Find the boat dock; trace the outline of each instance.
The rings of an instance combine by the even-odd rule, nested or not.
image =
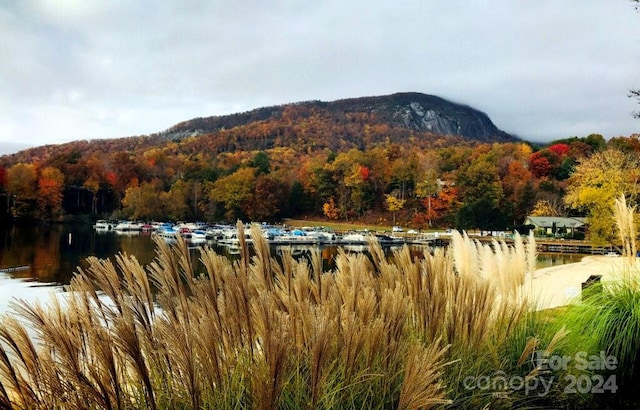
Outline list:
[[[0,269],[0,273],[9,273],[13,272],[22,271],[30,269],[30,266],[17,266],[19,267],[14,267],[4,268]]]

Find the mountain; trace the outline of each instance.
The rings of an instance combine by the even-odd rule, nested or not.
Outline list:
[[[411,146],[421,149],[482,142],[513,142],[519,139],[498,129],[485,114],[468,106],[454,103],[436,96],[417,93],[398,93],[392,95],[346,99],[329,102],[311,101],[265,107],[231,115],[196,118],[179,123],[165,131],[150,135],[126,137],[111,139],[81,140],[64,144],[40,146],[0,157],[0,165],[9,166],[18,162],[51,162],[68,161],[71,157],[87,156],[97,153],[127,153],[135,155],[141,154],[154,147],[165,148],[172,144],[171,152],[189,155],[200,152],[206,152],[213,155],[223,152],[267,150],[286,146],[297,152],[310,152],[327,149],[337,152],[353,149],[367,150],[377,145],[390,143]]]
[[[364,116],[371,125],[385,125],[391,128],[415,132],[462,137],[468,140],[484,142],[502,142],[517,141],[518,139],[498,129],[492,122],[487,115],[468,106],[451,102],[436,96],[412,92],[381,96],[345,99],[331,102],[312,101],[261,108],[238,114],[191,119],[177,124],[161,134],[166,139],[172,140],[246,126],[259,122],[277,122],[286,123],[315,115],[332,124]]]

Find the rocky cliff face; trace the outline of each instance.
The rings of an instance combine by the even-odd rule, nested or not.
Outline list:
[[[333,103],[328,103],[328,107],[335,105],[346,111],[364,111],[376,113],[383,120],[393,125],[417,131],[426,131],[436,134],[462,136],[466,138],[481,141],[508,141],[518,139],[500,130],[494,125],[486,114],[467,106],[450,102],[440,97],[418,93],[399,93],[393,95],[377,97],[367,97],[337,101]]]
[[[265,107],[237,114],[194,119],[180,123],[163,133],[166,138],[180,138],[202,134],[282,117],[288,107],[295,107],[297,114],[303,117],[310,112],[322,112],[340,122],[346,114],[364,113],[375,117],[377,123],[385,123],[392,127],[435,134],[458,136],[468,139],[486,142],[499,142],[514,141],[518,139],[500,130],[494,125],[486,114],[467,106],[451,102],[436,96],[419,93],[399,93],[385,96],[352,98],[330,102],[312,101],[272,107]]]

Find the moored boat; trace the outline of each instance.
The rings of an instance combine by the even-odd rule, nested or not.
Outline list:
[[[114,225],[111,223],[105,220],[98,220],[93,227],[94,229],[102,231],[109,231],[113,229]]]
[[[115,226],[114,230],[124,232],[141,231],[142,229],[142,224],[137,222],[129,221],[121,221]]]

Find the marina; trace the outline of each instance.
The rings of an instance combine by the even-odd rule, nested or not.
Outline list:
[[[193,231],[188,232],[189,227],[172,224],[140,224],[154,227],[131,231],[123,231],[112,229],[118,224],[110,223],[112,228],[97,228],[92,224],[60,225],[46,225],[27,227],[14,226],[0,230],[0,312],[6,310],[7,303],[14,298],[29,300],[47,298],[50,292],[61,292],[79,270],[88,268],[87,257],[95,257],[116,262],[115,256],[121,253],[134,256],[142,266],[146,266],[156,258],[156,236],[168,242],[176,241],[178,235],[185,238],[195,266],[199,266],[200,248],[209,247],[221,256],[237,260],[240,256],[240,241],[234,235],[236,226],[226,225],[213,225],[205,227],[201,225],[192,225]],[[361,231],[362,236],[346,236],[351,233],[310,228],[302,229],[282,226],[270,226],[275,230],[269,230],[266,225],[261,227],[267,235],[272,254],[276,259],[288,254],[296,258],[310,258],[318,252],[325,271],[332,271],[335,267],[336,258],[341,251],[367,253],[370,247],[361,240],[369,234],[376,237],[387,257],[393,257],[393,252],[406,245],[412,258],[423,258],[425,252],[440,246],[447,246],[449,238],[446,232],[422,232],[418,233]],[[538,257],[538,267],[546,267],[579,262],[583,254],[541,252]],[[253,248],[248,240],[250,254],[253,254]]]
[[[405,245],[442,246],[448,245],[451,235],[451,230],[441,232],[435,231],[424,232],[412,231],[406,233],[395,228],[391,231],[347,231],[341,232],[322,227],[290,227],[283,225],[259,224],[264,236],[271,246],[301,245],[367,246],[369,238],[376,239],[382,247],[393,247]],[[237,234],[237,227],[233,225],[194,223],[180,223],[174,224],[153,222],[149,224],[129,221],[110,222],[100,220],[93,228],[100,231],[109,231],[113,229],[116,233],[150,232],[154,235],[159,235],[169,240],[182,236],[188,243],[200,245],[210,243],[228,247],[231,254],[236,254],[240,244]],[[595,246],[587,241],[578,241],[550,238],[536,238],[536,245],[539,253],[610,255],[620,253],[615,246]],[[469,234],[473,239],[482,243],[503,240],[508,243],[513,239],[511,234],[501,233],[497,235],[483,234]],[[250,224],[246,224],[244,228],[245,242],[251,246]]]

